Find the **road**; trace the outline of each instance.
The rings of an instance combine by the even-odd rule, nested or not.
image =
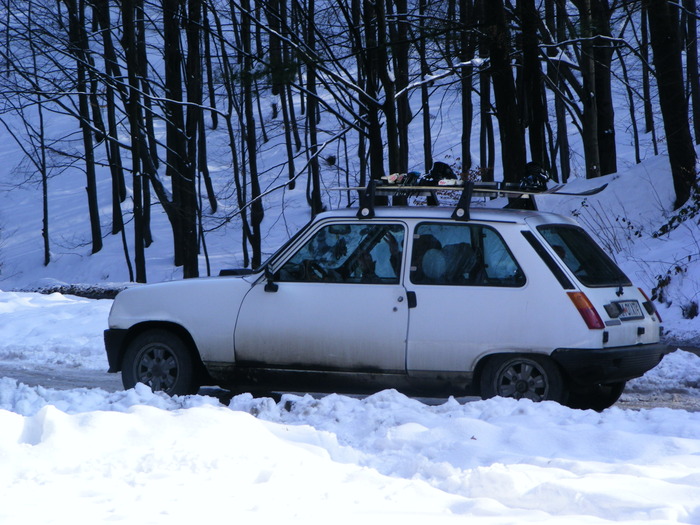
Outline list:
[[[11,363],[0,362],[0,377],[9,377],[29,386],[42,386],[48,388],[64,390],[84,387],[91,388],[99,388],[111,392],[123,389],[120,374],[110,374],[103,370],[96,370],[80,368],[63,368],[19,365],[15,362]]]
[[[99,388],[109,392],[115,392],[123,389],[120,374],[111,374],[101,370],[76,368],[38,367],[21,366],[15,362],[0,362],[0,377],[9,377],[29,386],[40,386],[53,389],[65,390],[79,388]],[[635,410],[664,407],[675,409],[682,409],[695,412],[700,412],[700,398],[680,392],[628,392],[623,394],[615,406],[622,409],[631,409]],[[214,387],[204,387],[199,393],[219,398],[224,404],[228,404],[231,394],[224,390]],[[430,399],[420,399],[428,404],[439,404],[444,400]],[[460,403],[479,399],[471,397],[459,398]],[[683,348],[700,355],[700,350],[696,347]]]

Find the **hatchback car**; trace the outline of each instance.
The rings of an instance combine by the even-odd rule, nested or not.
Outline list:
[[[368,212],[347,209],[321,213],[257,270],[223,271],[221,276],[130,287],[114,300],[105,337],[110,372],[121,372],[125,389],[141,382],[169,394],[195,393],[201,385],[217,385],[239,392],[264,393],[282,391],[368,393],[391,387],[410,395],[505,397],[552,400],[574,407],[602,410],[617,401],[627,382],[657,365],[668,350],[660,341],[660,318],[651,302],[572,218],[536,211],[473,209],[461,214],[449,207],[377,207]]]

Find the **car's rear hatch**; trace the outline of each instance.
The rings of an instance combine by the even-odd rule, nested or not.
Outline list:
[[[614,347],[655,343],[660,339],[660,318],[653,305],[640,289],[634,286],[629,279],[615,263],[591,238],[582,228],[571,224],[540,224],[535,228],[544,239],[550,250],[574,282],[576,290],[566,291],[590,330],[602,330],[601,338],[604,347]]]

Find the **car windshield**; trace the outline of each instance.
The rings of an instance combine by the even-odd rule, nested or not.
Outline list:
[[[556,254],[583,285],[591,287],[624,286],[630,286],[631,282],[615,263],[584,230],[578,227],[569,225],[546,225],[538,227],[538,230],[553,249]]]

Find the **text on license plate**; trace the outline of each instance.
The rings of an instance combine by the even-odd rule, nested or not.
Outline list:
[[[619,307],[620,311],[619,319],[624,320],[642,319],[644,316],[640,305],[638,301],[634,300],[628,301],[619,301],[616,303]]]

